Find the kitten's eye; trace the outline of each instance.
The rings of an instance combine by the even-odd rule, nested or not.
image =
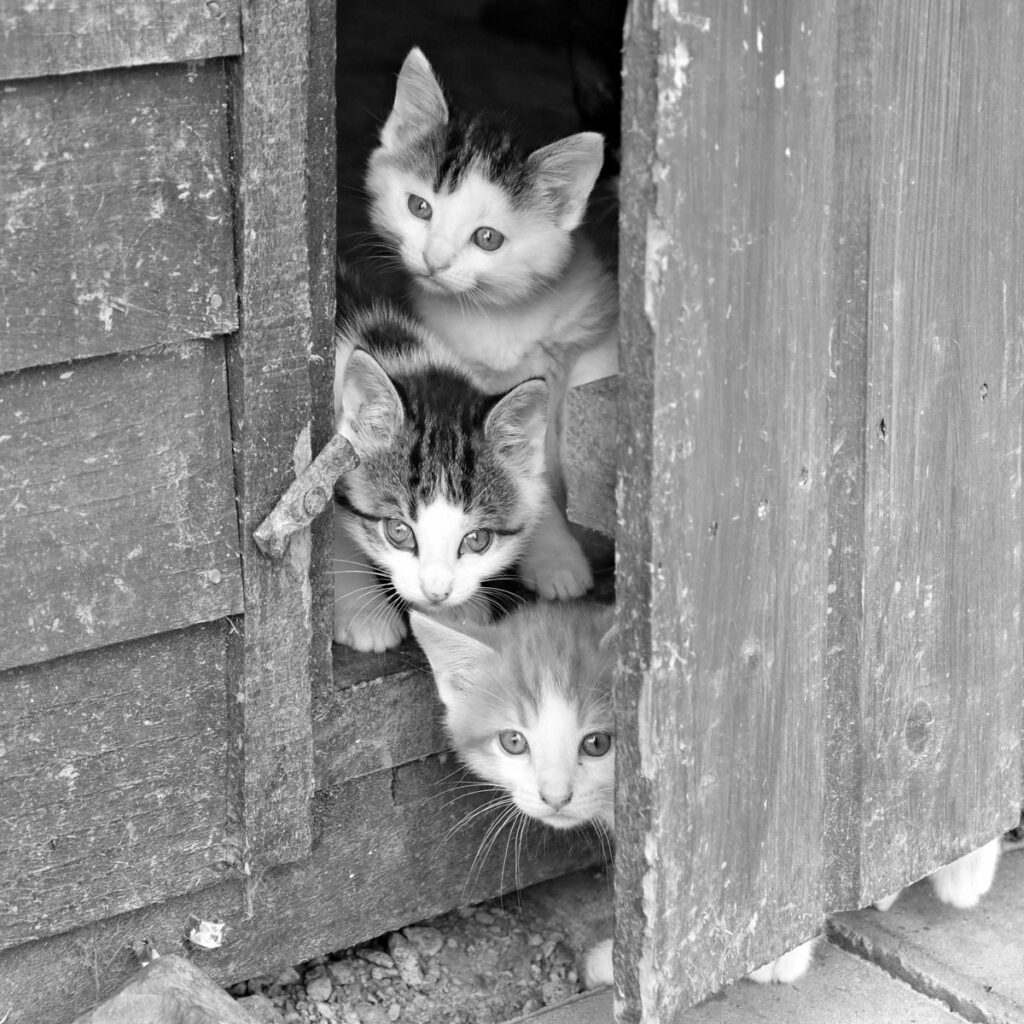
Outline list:
[[[432,216],[432,208],[426,200],[419,196],[414,194],[410,194],[407,202],[408,208],[413,215],[422,220],[430,220]]]
[[[501,247],[505,239],[504,235],[495,229],[485,226],[477,229],[472,236],[472,241],[480,248],[485,251],[494,251]]]
[[[490,546],[492,542],[493,536],[490,530],[484,529],[478,529],[466,534],[460,545],[458,553],[460,556],[468,551],[476,554],[480,554],[486,551]]]
[[[415,546],[415,536],[411,528],[401,520],[395,519],[385,519],[384,524],[384,530],[385,536],[389,543],[397,549],[406,550],[413,550]]]
[[[597,758],[602,757],[610,750],[612,743],[612,738],[610,734],[605,732],[596,732],[586,736],[581,743],[580,749],[585,754],[591,757]]]
[[[506,752],[512,755],[520,755],[526,752],[528,745],[525,737],[519,732],[515,730],[504,730],[498,733],[499,743]]]

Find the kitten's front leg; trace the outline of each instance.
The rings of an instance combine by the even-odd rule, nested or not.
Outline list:
[[[408,631],[402,612],[395,606],[377,572],[370,567],[367,557],[344,528],[341,517],[343,513],[336,509],[334,527],[334,641],[364,652],[380,652],[397,647],[406,636]]]
[[[580,596],[592,587],[593,579],[589,563],[578,542],[570,531],[564,516],[551,498],[547,496],[542,516],[531,537],[519,567],[520,575],[524,584],[544,598],[551,600],[563,600]]]

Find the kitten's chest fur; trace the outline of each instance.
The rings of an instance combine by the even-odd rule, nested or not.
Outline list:
[[[562,380],[574,385],[617,372],[617,293],[615,279],[600,262],[587,240],[581,238],[563,272],[526,298],[506,305],[474,305],[456,296],[437,294],[416,286],[412,299],[419,316],[488,390],[502,391],[531,376]]]

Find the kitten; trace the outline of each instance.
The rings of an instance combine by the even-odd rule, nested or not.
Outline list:
[[[428,658],[446,714],[446,727],[458,757],[482,778],[504,790],[522,813],[553,828],[567,829],[589,824],[611,831],[614,826],[614,724],[612,702],[612,676],[616,658],[614,610],[588,601],[523,607],[497,624],[457,629],[415,613],[409,617],[413,632]],[[755,982],[793,982],[804,974],[812,959],[813,939],[748,975]],[[585,956],[584,981],[587,988],[613,983],[611,940],[595,945]]]
[[[548,388],[542,380],[527,380],[500,396],[485,394],[423,326],[390,305],[376,304],[341,317],[334,388],[336,426],[358,453],[360,464],[339,482],[335,522],[334,640],[363,651],[381,651],[398,645],[407,631],[394,597],[428,612],[464,618],[487,618],[479,587],[516,561],[545,503],[544,450]]]
[[[974,907],[992,886],[1002,847],[1002,838],[997,838],[930,874],[928,878],[936,895],[941,902],[963,909]],[[899,891],[873,904],[877,910],[888,911],[903,890]]]
[[[579,228],[603,159],[603,138],[595,132],[578,133],[524,155],[506,130],[481,116],[468,117],[450,109],[442,89],[422,51],[414,47],[407,56],[399,74],[393,107],[380,133],[380,144],[370,156],[366,181],[373,227],[399,257],[412,281],[412,301],[418,315],[488,390],[501,391],[530,377],[544,376],[552,390],[547,463],[556,504],[549,507],[520,569],[525,582],[546,598],[579,596],[593,585],[589,565],[556,505],[561,496],[559,441],[562,403],[567,388],[617,371],[617,282]]]

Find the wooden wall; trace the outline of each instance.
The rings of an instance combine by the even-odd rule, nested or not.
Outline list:
[[[1018,820],[1021,799],[1022,397],[1020,202],[1024,159],[1013,127],[1021,117],[1024,22],[1017,6],[856,0],[688,6],[638,0],[627,19],[622,268],[645,266],[645,276],[623,273],[623,370],[619,400],[618,594],[626,653],[617,691],[620,714],[616,977],[619,1021],[673,1020],[698,999],[819,930],[824,911],[864,905],[981,844]]]

